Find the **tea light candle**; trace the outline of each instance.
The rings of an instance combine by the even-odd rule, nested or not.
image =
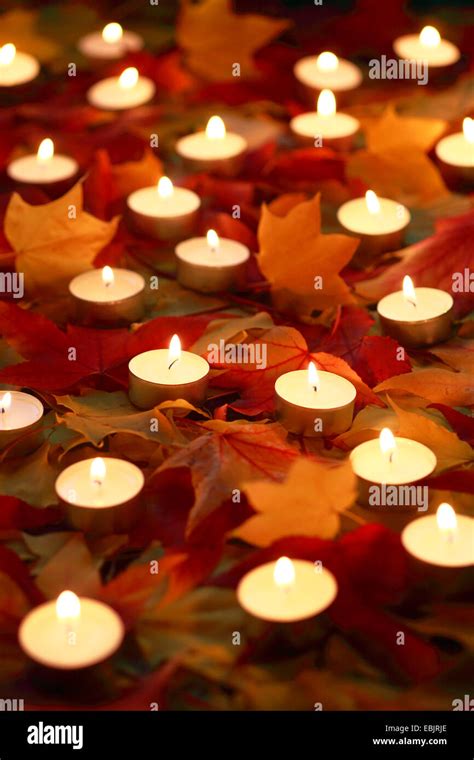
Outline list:
[[[181,286],[205,293],[212,293],[242,289],[246,280],[246,268],[250,253],[249,249],[241,243],[227,238],[219,238],[216,232],[212,229],[207,232],[207,237],[192,238],[181,242],[175,249],[177,264],[177,278]]]
[[[360,237],[360,243],[355,256],[356,262],[364,263],[369,259],[385,252],[397,250],[402,245],[405,231],[411,219],[410,213],[406,207],[392,200],[378,197],[372,190],[368,190],[364,198],[353,199],[345,203],[338,209],[337,216],[339,223],[346,233]]]
[[[337,594],[337,582],[332,573],[323,568],[316,568],[311,562],[302,560],[291,560],[286,557],[282,557],[275,562],[270,562],[256,568],[245,575],[238,585],[236,594],[240,605],[250,614],[267,621],[288,623],[313,617],[322,612],[331,605]]]
[[[308,56],[301,59],[294,65],[294,72],[296,79],[314,95],[318,91],[328,88],[334,92],[345,92],[359,87],[362,82],[362,73],[358,66],[343,58],[339,58],[332,52],[326,51],[317,56]]]
[[[139,499],[144,483],[144,478],[140,469],[130,462],[115,458],[96,458],[79,461],[67,467],[58,477],[55,484],[55,489],[61,504],[65,507],[70,522],[76,529],[90,533],[98,534],[126,532],[135,523],[139,516]]]
[[[450,42],[441,38],[437,29],[432,26],[425,26],[422,30],[419,35],[414,34],[404,35],[394,40],[393,47],[395,52],[399,58],[422,62],[433,68],[448,66],[457,62],[460,57],[460,52],[457,46]]]
[[[124,31],[121,25],[115,22],[111,22],[106,25],[101,32],[97,31],[90,33],[79,39],[78,44],[78,48],[81,53],[87,57],[94,59],[102,59],[107,60],[118,59],[128,54],[126,53],[139,51],[143,46],[143,40],[141,36],[129,31]]]
[[[179,336],[175,335],[171,339],[169,349],[159,349],[147,351],[136,356],[129,362],[129,398],[135,406],[144,409],[150,409],[163,401],[177,399],[184,399],[194,404],[199,404],[203,402],[206,396],[209,368],[208,362],[199,355],[181,350]]]
[[[148,102],[152,99],[155,93],[155,86],[152,80],[146,77],[140,77],[138,71],[135,67],[128,67],[117,77],[112,77],[101,80],[92,86],[87,93],[87,98],[90,104],[97,108],[104,110],[123,110],[136,107]]]
[[[38,60],[29,54],[17,51],[15,45],[10,42],[0,47],[0,87],[9,87],[24,84],[34,79],[39,75],[40,67]]]
[[[350,455],[350,459],[353,470],[358,479],[359,495],[359,501],[367,506],[375,503],[378,508],[387,506],[384,502],[384,490],[381,486],[400,486],[413,485],[430,475],[435,469],[437,462],[435,454],[426,446],[418,442],[403,437],[394,437],[389,428],[383,428],[379,438],[366,441],[354,448]],[[400,505],[404,503],[401,498],[397,500]],[[373,499],[374,494],[379,499]]]
[[[54,154],[54,142],[49,138],[45,138],[40,144],[36,155],[27,155],[14,160],[8,165],[6,170],[9,177],[17,182],[26,184],[49,185],[73,178],[78,172],[79,168],[77,162],[69,156]]]
[[[162,176],[159,181],[157,186],[147,187],[137,190],[127,197],[127,203],[128,217],[132,226],[139,231],[153,238],[163,240],[178,240],[189,236],[193,232],[198,219],[201,202],[199,196],[191,190],[184,188],[175,188],[168,177]]]
[[[4,449],[16,442],[11,451],[11,456],[20,456],[31,452],[41,444],[41,421],[44,410],[42,403],[35,397],[27,393],[16,391],[1,392],[0,399],[0,449]]]
[[[343,432],[349,428],[352,422],[356,389],[350,381],[333,373],[317,370],[314,362],[310,362],[307,370],[295,370],[282,375],[275,381],[275,402],[277,418],[289,432],[310,437],[321,437]]]
[[[118,614],[107,605],[94,599],[79,597],[71,591],[63,591],[56,600],[41,604],[27,614],[20,625],[18,634],[20,646],[29,657],[41,665],[58,670],[78,670],[95,665],[105,660],[117,651],[124,639],[124,625]]]
[[[202,172],[209,172],[227,175],[235,175],[241,168],[247,147],[247,141],[241,136],[235,133],[227,132],[224,122],[219,116],[212,116],[209,120],[205,130],[182,138],[176,143],[176,151],[185,162],[189,169]]]
[[[344,113],[336,112],[336,99],[331,89],[323,89],[318,98],[316,112],[307,112],[294,117],[290,122],[290,129],[299,141],[305,144],[315,145],[317,138],[321,140],[323,145],[338,150],[349,150],[353,143],[354,138],[360,127],[360,123],[356,118]]]
[[[470,517],[456,514],[450,504],[442,503],[438,508],[436,515],[427,515],[413,521],[406,526],[401,535],[402,542],[406,550],[417,559],[433,565],[453,568],[471,566],[474,562],[474,520]]]
[[[454,179],[458,178],[470,182],[474,182],[474,119],[468,117],[463,120],[463,131],[447,136],[440,140],[436,146],[435,151],[437,157],[445,173]]]
[[[395,339],[404,346],[413,347],[429,346],[447,340],[450,336],[452,328],[453,299],[450,294],[440,289],[421,287],[414,288],[413,282],[409,276],[405,276],[403,282],[403,289],[386,296],[379,301],[377,308],[381,325],[385,333]]]
[[[80,274],[70,282],[69,289],[74,303],[76,320],[84,325],[116,326],[118,324],[127,324],[140,320],[144,311],[144,302],[145,280],[141,275],[133,271],[105,266],[102,270],[93,269]]]

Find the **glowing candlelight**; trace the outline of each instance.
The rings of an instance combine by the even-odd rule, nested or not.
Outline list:
[[[320,379],[314,362],[310,362],[308,366],[308,382],[315,392],[317,392],[319,388],[320,384]]]
[[[466,515],[457,515],[451,505],[447,503],[441,503],[438,508],[436,514],[427,515],[411,522],[404,529],[400,538],[406,550],[415,558],[433,565],[449,568],[458,568],[472,566],[474,562],[474,520]]]
[[[415,289],[411,277],[407,275],[404,276],[402,288],[404,298],[411,304],[416,307],[417,301]]]
[[[317,101],[317,112],[318,116],[326,118],[333,116],[336,112],[336,100],[334,94],[331,90],[327,89],[323,89],[320,94]]]
[[[339,59],[333,52],[325,51],[319,55],[317,59],[316,64],[319,70],[323,72],[332,72],[336,71],[339,65]]]
[[[205,132],[207,139],[218,140],[225,139],[226,135],[226,128],[224,122],[220,116],[214,115],[208,121]]]
[[[209,229],[206,236],[208,246],[211,252],[215,253],[218,249],[220,244],[219,238],[215,230]]]
[[[457,530],[457,519],[455,511],[449,504],[444,502],[439,505],[436,516],[437,525],[445,541],[451,543],[454,541]]]
[[[41,430],[41,419],[44,410],[40,401],[29,394],[17,391],[7,391],[0,396],[0,450],[13,444],[12,456],[29,453],[39,446],[43,441]]]
[[[118,42],[122,39],[123,35],[123,29],[120,24],[115,22],[111,22],[104,27],[102,31],[102,37],[105,42],[109,44],[114,44]]]
[[[316,56],[307,56],[297,61],[294,67],[294,75],[301,85],[307,97],[309,102],[313,102],[316,94],[325,88],[329,88],[333,91],[337,91],[342,97],[346,92],[358,87],[363,79],[361,70],[349,60],[342,58],[329,51],[325,51]]]
[[[368,190],[365,195],[365,199],[367,208],[370,214],[379,214],[381,210],[380,202],[377,196],[374,191]]]
[[[134,67],[127,67],[121,74],[118,79],[119,87],[123,89],[130,89],[136,86],[138,82],[139,76],[138,70]]]
[[[432,26],[425,26],[419,34],[414,34],[404,35],[395,39],[393,45],[395,51],[399,58],[423,62],[424,65],[430,67],[430,74],[433,68],[448,66],[457,62],[460,57],[460,52],[458,47],[447,40],[441,38],[440,34],[436,28]]]
[[[181,356],[181,343],[179,338],[177,334],[174,334],[171,339],[169,347],[168,356],[168,369],[170,369],[176,362],[180,360]]]
[[[90,479],[92,483],[98,486],[102,486],[105,480],[107,472],[105,463],[103,459],[99,457],[93,459],[90,466]]]
[[[274,582],[278,588],[287,591],[292,587],[295,581],[295,570],[292,561],[287,557],[280,557],[275,564],[273,575]]]
[[[232,132],[228,132],[221,116],[213,115],[208,121],[204,130],[180,138],[176,144],[176,151],[191,170],[205,171],[232,176],[238,173],[242,165],[245,152],[247,148],[247,141],[241,136]]]
[[[103,283],[105,287],[109,287],[113,285],[115,280],[114,272],[110,266],[106,265],[102,270],[101,277]]]
[[[433,48],[438,47],[441,41],[441,37],[437,29],[433,26],[427,25],[421,31],[419,37],[420,44],[426,47]]]
[[[10,392],[6,392],[2,397],[0,401],[0,410],[2,426],[4,428],[6,427],[8,410],[10,409],[12,400],[12,396]]]
[[[359,121],[348,114],[337,112],[336,99],[332,89],[325,88],[320,91],[316,104],[316,110],[300,114],[291,119],[290,124],[291,131],[300,143],[317,147],[326,146],[342,150],[350,150],[353,140],[360,127]]]
[[[11,43],[8,43],[0,47],[0,66],[8,66],[12,64],[15,58],[16,54],[16,49],[15,45]]]
[[[396,450],[396,442],[392,432],[389,428],[383,428],[380,434],[379,439],[380,448],[383,455],[387,457],[389,463],[392,463],[394,454]]]
[[[79,620],[81,612],[81,604],[77,595],[71,591],[68,590],[61,592],[56,601],[56,616],[58,620],[67,623],[68,626],[72,625]]]
[[[169,198],[173,195],[174,191],[174,187],[170,179],[166,176],[162,176],[158,181],[157,190],[159,197],[163,199]]]
[[[37,155],[37,160],[44,163],[49,161],[53,158],[54,154],[54,142],[49,138],[43,139],[38,148]]]
[[[474,144],[474,119],[469,117],[465,117],[463,121],[463,134],[466,141],[470,144]]]

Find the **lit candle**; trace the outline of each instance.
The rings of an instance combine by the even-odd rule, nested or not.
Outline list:
[[[388,251],[394,251],[401,247],[404,237],[404,233],[410,222],[411,216],[407,208],[401,204],[389,199],[378,197],[372,190],[368,190],[364,198],[353,199],[345,203],[338,209],[337,216],[339,223],[347,234],[358,236],[361,241],[355,255],[355,263],[364,264],[374,257]]]
[[[75,277],[69,284],[69,290],[74,302],[76,321],[84,325],[93,326],[115,326],[139,321],[143,314],[145,305],[144,301],[145,281],[141,275],[133,271],[105,266],[102,270],[98,269],[89,270]]]
[[[457,62],[460,57],[460,51],[454,44],[441,38],[437,29],[432,26],[425,26],[422,30],[419,35],[413,34],[402,36],[394,40],[393,48],[398,57],[402,59],[414,60],[418,62],[423,62],[431,68],[443,67],[451,65]]]
[[[206,237],[192,238],[179,243],[175,250],[177,262],[177,279],[182,286],[204,293],[211,293],[242,289],[246,281],[246,268],[250,253],[249,249],[241,243],[227,238],[220,238],[214,230],[209,230]]]
[[[79,461],[67,467],[57,478],[55,488],[61,504],[65,507],[70,522],[76,529],[97,535],[102,534],[127,532],[140,516],[141,501],[140,496],[144,483],[144,478],[140,469],[130,462],[115,458],[96,458]]]
[[[415,288],[410,277],[405,275],[403,282],[403,289],[386,296],[379,301],[377,308],[381,325],[385,333],[395,339],[404,346],[411,347],[429,346],[447,340],[450,336],[452,330],[453,308],[453,297],[448,293],[439,289],[423,287]]]
[[[196,354],[182,350],[178,335],[174,335],[170,342],[169,349],[157,349],[148,351],[135,356],[129,363],[129,397],[133,404],[139,408],[150,409],[163,401],[177,399],[184,399],[194,404],[200,404],[205,400],[207,388],[209,365],[205,359]]]
[[[436,146],[435,151],[436,155],[447,178],[460,179],[469,183],[474,183],[474,119],[467,117],[463,120],[463,131],[447,136],[440,140]]]
[[[301,59],[294,66],[295,77],[304,88],[313,102],[317,92],[327,88],[339,94],[355,89],[362,83],[362,73],[358,66],[345,59],[339,58],[333,52],[326,51],[316,56],[308,56]]]
[[[40,65],[36,58],[28,54],[17,51],[15,45],[11,43],[7,43],[0,47],[0,87],[8,87],[20,85],[28,82],[34,79],[38,76],[40,69]]]
[[[46,138],[41,142],[35,155],[27,155],[14,160],[7,166],[7,173],[10,178],[19,183],[42,185],[49,185],[76,177],[79,169],[77,162],[69,156],[55,154],[53,140]]]
[[[16,391],[0,391],[0,450],[11,446],[8,456],[19,456],[29,453],[38,448],[42,441],[41,426],[41,421],[44,411],[42,403],[35,397],[27,393]]]
[[[193,232],[198,219],[201,202],[199,196],[192,191],[185,188],[174,187],[169,177],[162,176],[156,186],[142,188],[129,195],[127,199],[128,215],[131,225],[139,231],[156,239],[167,240],[178,240],[189,236]]]
[[[391,506],[404,507],[417,506],[416,504],[406,503],[405,492],[402,487],[415,485],[433,472],[437,463],[435,454],[425,445],[407,438],[394,437],[390,429],[384,427],[379,438],[366,441],[354,448],[350,455],[352,468],[358,479],[359,501],[367,506],[375,506],[382,509]]]
[[[104,603],[88,598],[80,598],[71,591],[63,591],[56,600],[44,603],[36,607],[26,615],[20,626],[18,635],[21,648],[31,659],[43,666],[59,670],[78,670],[90,667],[107,659],[117,651],[123,641],[124,633],[124,625],[117,613]]]
[[[112,77],[101,80],[92,86],[87,93],[88,102],[95,107],[105,110],[122,110],[137,107],[151,100],[155,93],[155,85],[151,79],[139,76],[138,70],[134,67],[128,67],[117,77]]]
[[[287,623],[310,618],[322,612],[331,605],[337,594],[337,583],[332,573],[324,568],[318,568],[309,561],[299,560],[291,560],[286,557],[282,557],[275,562],[270,562],[256,568],[245,575],[238,585],[236,594],[240,605],[250,614],[267,621]]]
[[[353,143],[354,138],[360,127],[359,121],[350,115],[336,111],[336,99],[331,89],[323,89],[318,98],[316,111],[301,114],[290,120],[290,129],[299,141],[305,144],[316,145],[318,138],[324,146],[340,150],[349,150]]]
[[[336,374],[324,371],[318,371],[314,363],[310,362],[307,370],[295,370],[282,375],[275,381],[275,404],[277,417],[289,432],[310,437],[319,437],[340,433],[348,429],[352,422],[356,389],[350,381]]]
[[[101,32],[97,31],[90,33],[79,39],[78,44],[78,48],[83,55],[92,59],[104,60],[118,59],[130,52],[135,52],[139,50],[143,47],[143,40],[141,36],[129,31],[124,31],[121,25],[115,22],[111,22],[106,25]]]
[[[450,504],[442,503],[438,508],[436,515],[427,515],[413,521],[404,528],[401,537],[402,542],[406,550],[417,559],[430,564],[450,568],[471,566],[474,562],[474,520],[467,516],[456,514]]]
[[[176,143],[176,150],[190,169],[202,172],[209,172],[228,175],[235,175],[240,170],[247,147],[247,141],[241,136],[235,133],[227,132],[224,122],[219,116],[212,116],[209,120],[205,130],[183,137]]]

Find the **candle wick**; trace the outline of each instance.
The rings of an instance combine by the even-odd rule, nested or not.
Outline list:
[[[95,479],[94,478],[93,483],[99,487],[101,487],[103,485],[103,481],[99,479]]]
[[[391,464],[393,462],[393,458],[394,452],[392,452],[394,451],[390,452],[389,457],[389,463]]]
[[[168,370],[170,370],[174,364],[178,361],[178,358],[177,358],[175,359],[171,362],[171,363],[168,368]]]
[[[318,392],[318,387],[319,386],[315,385],[313,387],[314,392]]]

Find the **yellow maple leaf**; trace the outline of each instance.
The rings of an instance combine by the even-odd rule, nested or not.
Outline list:
[[[240,64],[240,77],[250,77],[256,74],[253,58],[254,53],[275,38],[290,25],[289,20],[275,19],[255,14],[237,14],[233,12],[230,0],[203,0],[197,3],[190,0],[183,0],[177,26],[176,38],[179,46],[184,52],[187,64],[192,71],[205,79],[212,81],[234,81],[233,64]]]
[[[333,537],[338,533],[340,525],[339,513],[343,512],[354,503],[356,496],[356,479],[349,461],[339,462],[321,462],[307,458],[301,457],[292,464],[284,483],[271,483],[267,479],[244,484],[243,488],[257,513],[236,529],[234,535],[247,542],[262,547],[268,546],[278,539],[289,536],[308,536],[328,539]]]
[[[0,45],[11,43],[15,44],[18,51],[28,53],[34,56],[43,62],[47,62],[53,59],[61,52],[61,48],[57,42],[47,37],[41,35],[37,32],[36,28],[38,13],[35,11],[17,8],[0,15]]]
[[[113,185],[116,192],[116,197],[120,198],[128,195],[138,189],[156,184],[163,173],[163,164],[151,149],[147,149],[138,161],[130,161],[114,165],[111,168],[113,180]]]
[[[369,151],[376,153],[382,153],[387,150],[399,147],[404,149],[411,148],[426,152],[430,150],[439,139],[447,127],[447,122],[442,119],[410,117],[399,116],[393,105],[389,105],[380,117],[363,120],[363,126],[366,136],[366,141]]]
[[[16,255],[16,270],[24,274],[27,293],[55,291],[66,287],[72,278],[92,267],[92,262],[99,251],[113,239],[118,225],[119,216],[108,222],[100,220],[84,211],[82,183],[78,183],[62,197],[46,204],[32,206],[24,201],[19,194],[14,193],[9,201],[4,222],[4,232]]]
[[[358,239],[341,234],[322,234],[321,226],[320,195],[316,194],[312,199],[295,204],[283,217],[274,213],[275,206],[271,209],[264,204],[258,230],[259,250],[258,262],[261,270],[271,285],[273,297],[279,308],[296,312],[301,315],[309,315],[314,311],[341,304],[351,303],[354,299],[348,287],[339,273],[352,257],[359,243]]]

